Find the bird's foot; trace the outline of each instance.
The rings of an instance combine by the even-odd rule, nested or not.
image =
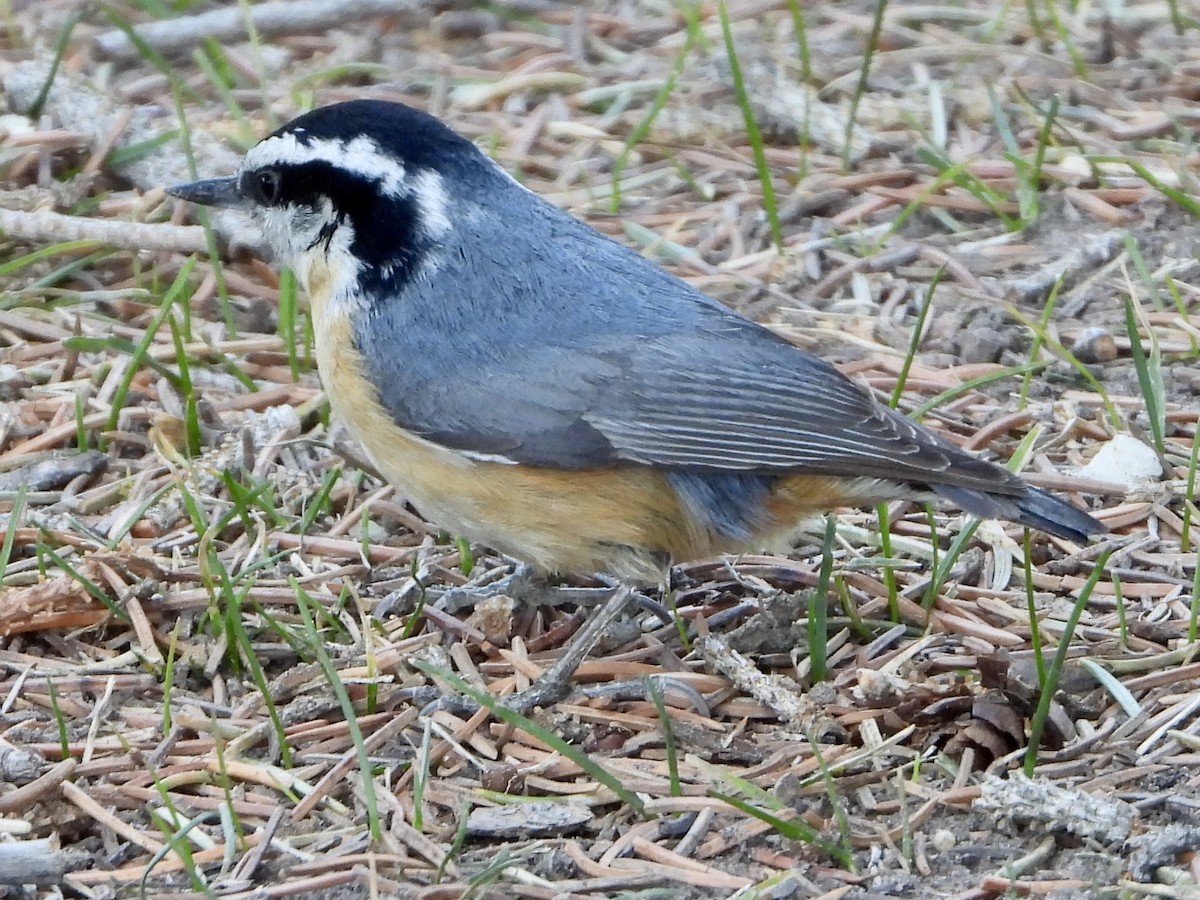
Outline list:
[[[597,606],[603,603],[621,588],[621,583],[597,576],[604,584],[599,587],[579,587],[554,584],[541,572],[524,563],[517,563],[511,572],[501,577],[479,583],[471,583],[445,590],[434,601],[437,607],[451,613],[456,613],[476,606],[480,600],[500,596],[508,596],[529,607],[543,606],[558,607],[570,604],[582,608]],[[670,611],[660,602],[635,590],[632,594],[632,603],[638,608],[653,615],[666,625],[671,625],[673,621]]]
[[[507,709],[524,714],[537,707],[547,707],[569,696],[572,690],[571,679],[581,663],[614,622],[634,599],[637,593],[627,586],[620,586],[614,591],[610,590],[608,599],[585,623],[573,637],[560,657],[527,689],[500,701]],[[427,714],[437,709],[446,709],[457,714],[470,714],[479,708],[469,697],[445,696],[424,707],[423,713]]]

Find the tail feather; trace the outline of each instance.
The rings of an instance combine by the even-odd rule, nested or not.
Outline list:
[[[1092,516],[1061,499],[1030,485],[1025,485],[1023,491],[1009,495],[985,492],[981,490],[947,485],[935,485],[935,491],[966,511],[981,517],[1006,519],[1066,539],[1084,542],[1092,535],[1107,532],[1107,528]]]

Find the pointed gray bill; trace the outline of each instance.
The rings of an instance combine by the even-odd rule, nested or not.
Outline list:
[[[166,193],[176,198],[204,206],[227,208],[244,208],[250,204],[239,190],[237,177],[228,177],[202,180],[166,188]]]

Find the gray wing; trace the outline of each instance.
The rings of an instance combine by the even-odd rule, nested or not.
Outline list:
[[[878,402],[827,363],[779,340],[764,329],[738,320],[713,329],[679,331],[647,338],[595,335],[588,346],[561,347],[530,342],[496,359],[459,349],[458,364],[378,365],[374,379],[385,407],[401,426],[439,444],[469,453],[543,467],[585,470],[629,461],[696,473],[817,473],[1018,492],[1023,484],[997,467],[962,452]]]
[[[1003,470],[969,455],[879,403],[863,389],[823,361],[779,341],[723,342],[704,336],[650,349],[650,358],[637,360],[631,368],[638,376],[638,391],[618,390],[583,416],[619,449],[622,458],[688,470],[704,471],[805,472],[874,477],[924,484],[950,484],[1003,490]]]

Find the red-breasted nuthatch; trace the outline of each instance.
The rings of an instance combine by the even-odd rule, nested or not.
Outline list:
[[[249,151],[237,175],[172,187],[171,195],[200,204],[245,209],[256,219],[280,262],[292,267],[311,300],[319,372],[334,410],[384,475],[432,522],[552,573],[611,573],[624,580],[660,581],[669,562],[785,544],[805,519],[829,508],[938,494],[977,516],[1003,518],[1072,540],[1105,530],[1093,517],[990,462],[974,457],[877,401],[830,365],[706,296],[525,189],[471,143],[429,115],[397,103],[359,99],[316,109],[280,128]]]

